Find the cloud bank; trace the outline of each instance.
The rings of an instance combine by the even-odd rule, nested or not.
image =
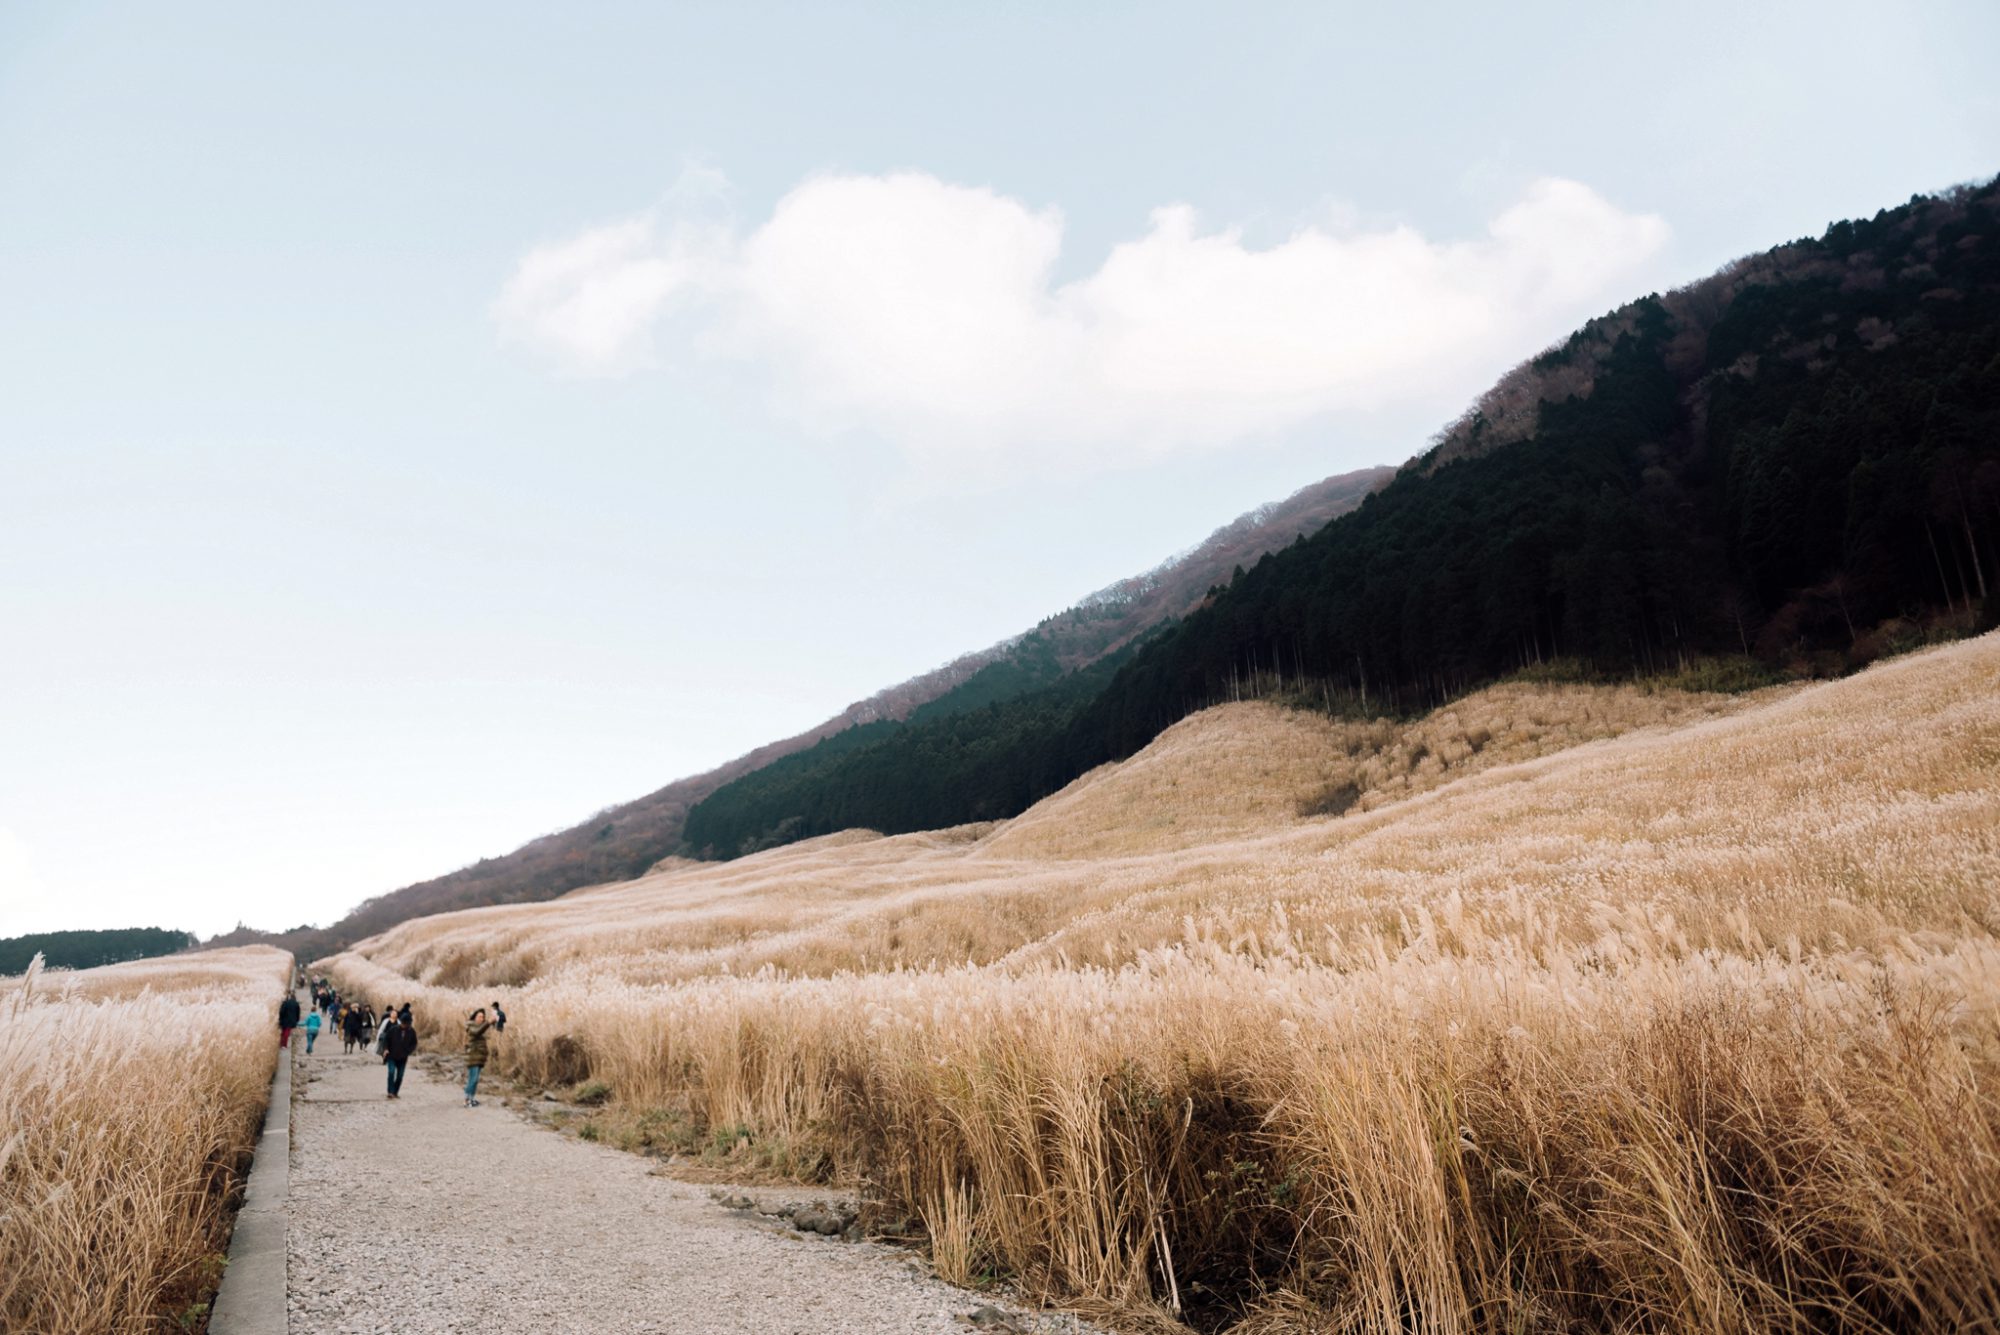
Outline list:
[[[1385,407],[1420,396],[1473,367],[1517,359],[1603,303],[1665,244],[1670,229],[1660,217],[1623,212],[1583,183],[1539,179],[1472,240],[1434,241],[1405,226],[1358,230],[1308,225],[1270,247],[1250,247],[1236,228],[1206,229],[1188,206],[1158,208],[1143,234],[1114,246],[1096,271],[1069,282],[1054,281],[1065,232],[1061,212],[920,173],[815,176],[798,185],[753,229],[695,219],[669,207],[593,228],[525,254],[491,309],[501,337],[574,374],[623,375],[652,365],[670,338],[706,355],[750,362],[768,374],[777,404],[815,430],[877,432],[923,463],[958,465],[1056,452],[1111,462],[1268,436],[1330,412]]]

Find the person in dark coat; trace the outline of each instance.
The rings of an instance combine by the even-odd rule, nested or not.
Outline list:
[[[493,1029],[496,1034],[503,1033],[507,1020],[506,1014],[502,1008],[500,1002],[496,999],[490,1004],[493,1016]]]
[[[383,1060],[387,1069],[387,1098],[398,1099],[408,1060],[417,1047],[417,1036],[413,1027],[390,1016],[384,1019],[381,1042],[383,1050]]]
[[[281,1002],[278,1015],[278,1022],[281,1038],[280,1047],[287,1047],[291,1030],[297,1026],[300,1016],[300,1005],[295,995],[288,993]]]
[[[362,1012],[359,1004],[351,1004],[346,1008],[342,1021],[342,1029],[344,1044],[344,1051],[351,1053],[361,1043],[363,1020]]]

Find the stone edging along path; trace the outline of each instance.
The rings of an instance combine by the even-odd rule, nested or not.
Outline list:
[[[294,1042],[281,1050],[272,1082],[265,1119],[255,1150],[242,1204],[234,1224],[222,1281],[210,1315],[209,1335],[285,1335],[287,1328],[287,1203],[290,1171],[291,1085],[296,1053],[304,1030],[294,1030]]]

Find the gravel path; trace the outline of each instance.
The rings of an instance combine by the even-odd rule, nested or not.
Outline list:
[[[468,1110],[457,1087],[413,1062],[399,1101],[388,1102],[379,1059],[339,1054],[338,1039],[298,1062],[305,1089],[295,1103],[289,1201],[289,1331],[294,1335],[462,1333],[732,1333],[951,1332],[1008,1328],[984,1312],[977,1328],[965,1318],[986,1301],[926,1276],[907,1251],[784,1231],[714,1203],[708,1189],[653,1175],[640,1156],[560,1136],[490,1101]],[[1069,1318],[1012,1316],[1018,1330],[1082,1333],[1088,1329]]]

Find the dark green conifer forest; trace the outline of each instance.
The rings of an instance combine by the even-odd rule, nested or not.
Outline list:
[[[0,938],[0,975],[23,973],[38,952],[43,955],[47,967],[81,969],[174,953],[192,947],[197,941],[189,932],[155,928],[73,930]]]
[[[693,854],[724,857],[858,825],[895,833],[1012,815],[1096,765],[1131,754],[1187,712],[1253,692],[1414,712],[1516,671],[1561,669],[1609,677],[1678,673],[1726,658],[1767,676],[1837,674],[1932,635],[1994,626],[2000,601],[2000,199],[1992,182],[1909,203],[1744,260],[1688,288],[1631,302],[1514,371],[1361,507],[1244,572],[1190,615],[1111,659],[1046,683],[1028,672],[899,723],[852,730],[725,786],[689,811],[684,840]]]

